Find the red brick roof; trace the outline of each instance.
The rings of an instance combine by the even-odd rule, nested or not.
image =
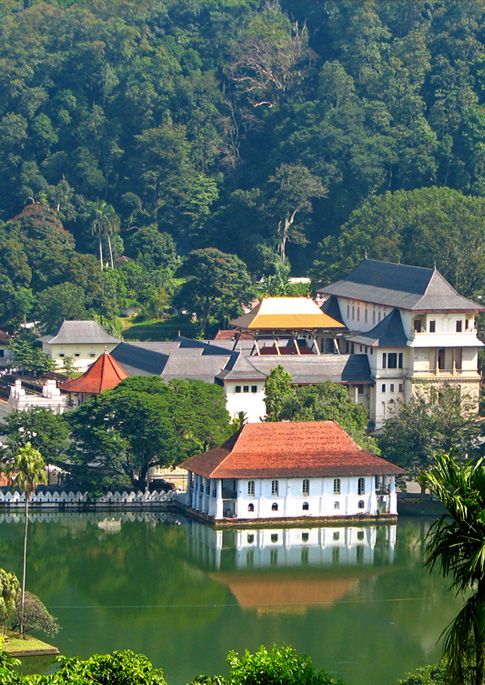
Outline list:
[[[382,459],[359,447],[349,435],[334,421],[308,422],[254,423],[246,424],[234,435],[221,446],[190,458],[182,463],[182,467],[207,478],[334,477],[345,476],[388,475],[405,474],[404,470]]]
[[[76,393],[99,394],[105,390],[116,387],[120,381],[128,377],[128,375],[109,353],[105,352],[95,361],[83,375],[78,378],[69,380],[61,386],[61,390]]]

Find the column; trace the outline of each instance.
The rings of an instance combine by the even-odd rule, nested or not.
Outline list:
[[[223,517],[223,510],[222,487],[222,479],[216,479],[216,510],[215,519],[219,519]]]

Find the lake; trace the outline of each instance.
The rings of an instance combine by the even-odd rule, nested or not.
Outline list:
[[[448,582],[422,568],[424,541],[430,521],[401,517],[398,525],[360,525],[299,528],[236,529],[220,531],[182,517],[159,513],[109,513],[31,513],[27,588],[41,598],[64,629],[52,641],[66,655],[86,656],[126,648],[145,653],[156,666],[163,668],[169,685],[185,685],[197,675],[227,674],[225,659],[228,651],[256,650],[261,644],[286,643],[311,656],[315,664],[346,680],[349,685],[392,685],[407,672],[439,658],[438,636],[462,605],[448,589]],[[21,574],[23,516],[0,514],[0,567]],[[46,662],[36,661],[30,668],[46,668]]]

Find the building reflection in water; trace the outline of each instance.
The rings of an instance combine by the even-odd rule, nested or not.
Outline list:
[[[247,569],[265,569],[274,567],[327,566],[336,564],[340,566],[365,565],[374,565],[376,551],[379,555],[379,564],[393,564],[398,525],[294,528],[252,528],[219,530],[199,524],[193,524],[188,532],[189,556],[203,565],[215,570],[230,568],[242,570]]]
[[[208,570],[212,579],[227,586],[242,609],[255,610],[262,615],[268,612],[303,614],[312,606],[329,606],[339,601],[357,597],[360,585],[389,571],[393,563],[397,531],[397,525],[294,528],[254,528],[219,530],[199,524],[192,524],[187,531],[188,555],[192,561]]]

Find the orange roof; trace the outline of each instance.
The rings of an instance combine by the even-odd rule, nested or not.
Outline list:
[[[334,421],[322,421],[320,422],[269,422],[245,424],[242,428],[221,446],[190,458],[182,463],[182,467],[207,478],[241,478],[304,477],[308,476],[326,477],[406,474],[404,470],[386,461],[359,447],[349,435]]]
[[[344,329],[345,325],[334,319],[322,311],[319,307],[311,298],[303,297],[267,297],[262,300],[257,307],[250,312],[230,322],[232,326],[249,330],[292,330],[337,329]]]
[[[120,381],[128,377],[128,375],[109,353],[105,352],[95,361],[83,375],[78,378],[69,380],[61,386],[61,390],[76,393],[99,394],[105,390],[116,387]]]

